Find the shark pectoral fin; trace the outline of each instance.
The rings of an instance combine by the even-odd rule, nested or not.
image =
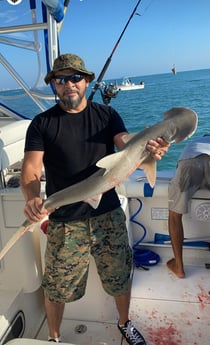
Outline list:
[[[91,198],[84,199],[83,201],[87,203],[92,207],[95,209],[97,208],[101,200],[102,196],[102,194],[100,194]]]
[[[136,137],[136,133],[130,133],[132,134],[127,134],[123,135],[121,139],[122,139],[122,140],[125,144],[131,140],[135,135]]]
[[[106,168],[104,169],[109,170],[119,162],[117,161],[120,161],[124,155],[123,149],[122,151],[117,152],[104,157],[105,158],[100,159],[95,165],[101,168]]]
[[[140,164],[140,168],[144,171],[148,181],[151,187],[153,188],[155,184],[156,180],[156,161],[151,157],[149,157],[149,158]]]

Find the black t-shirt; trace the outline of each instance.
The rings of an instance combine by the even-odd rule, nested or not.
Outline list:
[[[46,111],[36,116],[32,121],[27,132],[25,146],[25,151],[44,151],[44,162],[46,178],[46,195],[49,196],[54,193],[78,182],[93,174],[97,169],[96,162],[105,156],[114,153],[114,147],[113,138],[116,134],[126,131],[125,125],[117,112],[111,107],[88,101],[86,108],[81,113],[70,114],[61,109],[58,104]],[[61,207],[51,214],[50,218],[60,221],[67,221],[87,218],[107,212],[119,207],[120,203],[114,188],[104,194],[97,209],[93,209],[90,205],[84,202],[79,202]]]

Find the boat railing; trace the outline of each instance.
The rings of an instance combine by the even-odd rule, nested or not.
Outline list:
[[[46,105],[42,103],[42,99],[51,100],[54,98],[54,93],[52,89],[50,94],[44,94],[36,90],[39,84],[43,84],[43,74],[52,67],[54,59],[58,56],[59,47],[58,46],[58,34],[61,27],[61,23],[58,23],[54,17],[50,13],[48,7],[43,4],[42,9],[42,15],[44,19],[44,22],[38,22],[37,15],[37,9],[35,8],[31,9],[31,22],[24,25],[15,25],[3,27],[0,28],[0,43],[6,45],[32,51],[36,54],[37,62],[37,74],[36,79],[32,87],[29,87],[26,81],[19,74],[14,67],[14,63],[10,63],[3,54],[0,54],[0,62],[4,68],[10,75],[13,79],[39,109],[42,111],[46,110]],[[31,31],[33,32],[33,40],[29,39],[24,40],[8,36],[11,34],[18,33],[26,33]],[[42,40],[38,34],[39,31],[45,31]],[[45,64],[43,63],[42,59],[45,59]]]

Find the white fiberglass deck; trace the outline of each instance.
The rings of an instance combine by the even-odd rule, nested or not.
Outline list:
[[[199,266],[186,265],[186,279],[179,279],[169,272],[164,261],[156,266],[150,267],[149,270],[135,269],[133,277],[132,291],[130,311],[130,315],[135,324],[145,337],[148,345],[196,345],[200,344],[205,345],[210,345],[209,333],[208,330],[210,326],[210,270],[199,264]],[[80,320],[72,320],[67,317],[67,312],[61,327],[63,338],[65,342],[80,345],[121,345],[121,336],[116,326],[116,319],[109,322],[99,322]],[[47,324],[45,321],[37,339],[47,339],[48,331]],[[81,298],[78,305],[82,316],[83,303]],[[84,297],[84,309],[86,303]],[[71,308],[70,303],[67,308]]]

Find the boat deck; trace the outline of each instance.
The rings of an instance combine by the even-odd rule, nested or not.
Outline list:
[[[156,233],[168,234],[167,225],[167,181],[159,180],[152,198],[142,196],[143,185],[144,181],[137,182],[135,177],[134,182],[130,181],[129,186],[125,192],[129,197],[128,204],[126,198],[120,197],[122,206],[129,221],[129,215],[134,215],[139,205],[136,194],[142,199],[142,208],[137,217],[138,221],[147,227],[145,242],[141,242],[141,247],[152,250],[160,255],[160,263],[147,269],[134,269],[132,283],[130,316],[136,326],[142,333],[148,345],[210,345],[210,271],[207,267],[210,262],[209,246],[199,247],[197,242],[194,246],[184,246],[184,260],[186,275],[186,279],[178,279],[167,269],[166,262],[173,256],[171,244],[156,244],[153,240]],[[7,332],[14,337],[10,329],[18,312],[23,311],[26,323],[23,327],[16,323],[14,329],[18,329],[22,332],[25,339],[29,338],[27,345],[33,345],[36,338],[37,345],[45,345],[48,335],[48,329],[44,311],[43,292],[40,287],[44,264],[44,254],[46,243],[46,237],[37,226],[33,233],[29,232],[14,246],[1,263],[1,281],[0,288],[1,344],[5,344],[4,339]],[[61,332],[65,343],[77,345],[126,345],[126,341],[122,342],[121,335],[117,328],[118,315],[113,298],[105,293],[99,279],[93,258],[91,257],[90,267],[86,292],[85,296],[80,300],[66,304],[63,321],[61,327]],[[24,220],[24,216],[22,211],[24,203],[20,188],[3,188],[0,193],[0,237],[2,247],[17,230]],[[185,219],[186,236],[191,239],[198,236],[205,237],[209,235],[209,221],[199,221],[188,215]],[[209,191],[201,191],[194,196],[191,207],[192,214],[199,207],[205,205],[208,211]],[[142,235],[142,227],[129,222],[128,230],[131,244],[135,243]],[[22,343],[17,338],[17,344],[24,344],[24,338]],[[16,343],[12,341],[12,345]]]
[[[197,266],[188,264],[185,267],[186,275],[186,279],[179,279],[169,272],[164,261],[155,266],[149,268],[149,270],[138,269],[134,269],[132,288],[131,305],[130,310],[131,318],[135,320],[135,324],[145,337],[148,345],[186,345],[191,344],[196,345],[200,344],[205,345],[209,345],[209,334],[205,331],[210,325],[210,270],[206,268],[204,263]],[[121,336],[116,326],[116,319],[109,322],[99,322],[80,320],[75,320],[64,317],[61,329],[64,342],[80,345],[121,345]],[[46,320],[45,321],[36,339],[47,339],[48,331]],[[82,298],[79,307],[82,308]],[[207,257],[209,256],[209,252],[207,252]],[[127,344],[124,340],[123,344]]]

